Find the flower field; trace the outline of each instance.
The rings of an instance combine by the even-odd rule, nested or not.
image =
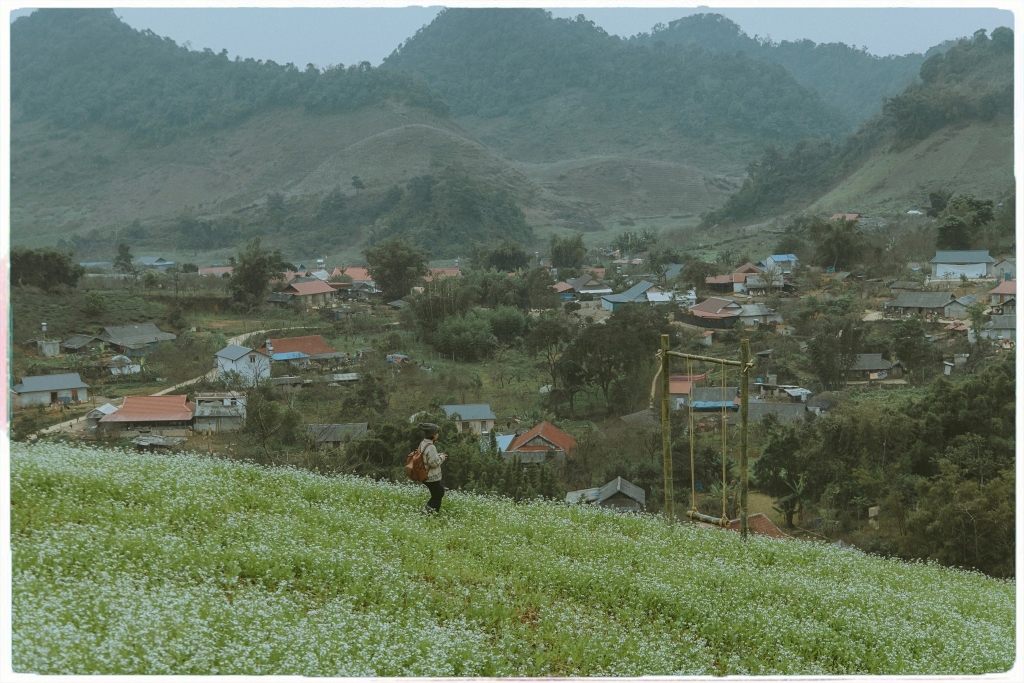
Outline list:
[[[928,564],[906,564],[820,544],[752,538],[744,545],[737,534],[664,524],[659,519],[549,503],[516,504],[506,499],[450,493],[437,519],[416,513],[426,497],[424,487],[266,468],[197,456],[146,455],[51,444],[14,444],[11,455],[13,598],[13,664],[15,671],[51,674],[253,674],[426,676],[736,674],[971,674],[1006,671],[1015,661],[1015,584]]]

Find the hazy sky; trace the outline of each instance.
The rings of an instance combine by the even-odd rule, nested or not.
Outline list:
[[[149,29],[162,36],[169,36],[180,44],[190,42],[192,49],[226,49],[232,58],[236,55],[304,66],[309,62],[321,67],[334,64],[348,65],[367,60],[377,66],[394,48],[434,18],[440,7],[374,8],[237,8],[186,9],[133,7],[115,10],[122,19],[137,29]],[[969,35],[979,28],[1013,27],[1014,16],[1010,11],[997,9],[905,8],[700,8],[551,8],[553,15],[570,18],[582,13],[611,34],[626,36],[648,31],[658,22],[665,23],[696,12],[718,12],[732,19],[749,35],[769,36],[775,40],[811,39],[816,42],[843,42],[882,55],[921,52],[944,40]],[[32,11],[15,10],[12,19]]]

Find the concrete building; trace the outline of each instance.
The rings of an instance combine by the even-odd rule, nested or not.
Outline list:
[[[229,373],[237,373],[248,385],[255,385],[270,376],[271,359],[263,351],[251,349],[247,347],[231,344],[214,354],[214,358],[218,373],[218,377],[223,378]]]
[[[496,418],[488,404],[462,404],[458,405],[445,405],[441,406],[448,418],[454,420],[458,432],[469,431],[478,434],[488,433],[493,429]]]
[[[20,383],[11,388],[16,397],[16,403],[21,407],[26,407],[32,405],[47,405],[62,402],[75,402],[88,400],[88,393],[89,385],[83,382],[78,373],[66,373],[62,374],[23,377]]]
[[[932,278],[958,279],[962,276],[969,278],[983,278],[992,276],[992,268],[995,262],[988,251],[976,250],[967,250],[963,251],[937,251],[935,257],[930,261]]]
[[[240,431],[244,425],[246,417],[246,397],[244,393],[232,391],[230,392],[199,392],[195,393],[194,429],[195,433],[210,434]]]

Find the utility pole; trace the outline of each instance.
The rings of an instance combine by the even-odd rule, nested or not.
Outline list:
[[[669,336],[662,333],[661,338],[662,412],[662,428],[665,513],[668,522],[674,522],[673,504],[674,500],[670,418],[669,405],[670,380]]]
[[[740,530],[742,539],[746,540],[748,532],[748,409],[749,387],[749,369],[748,364],[750,357],[749,339],[745,338],[741,340],[741,382],[740,386],[741,398],[741,432],[740,455]]]

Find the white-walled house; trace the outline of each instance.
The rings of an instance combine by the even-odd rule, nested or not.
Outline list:
[[[767,257],[764,262],[767,269],[777,268],[779,272],[789,275],[798,264],[798,258],[793,254],[775,254]]]
[[[45,405],[67,401],[74,402],[88,400],[88,391],[89,385],[83,382],[77,372],[52,375],[23,377],[21,383],[12,387],[12,391],[17,397],[17,403],[22,407],[33,405]]]
[[[232,344],[217,352],[214,356],[217,366],[218,376],[222,376],[226,373],[233,372],[238,374],[247,382],[251,384],[257,384],[262,380],[270,376],[271,358],[261,351],[238,345]]]
[[[973,278],[984,278],[992,276],[992,268],[995,262],[988,251],[978,250],[963,250],[959,251],[937,251],[935,257],[930,261],[932,278],[958,279],[962,277]]]

